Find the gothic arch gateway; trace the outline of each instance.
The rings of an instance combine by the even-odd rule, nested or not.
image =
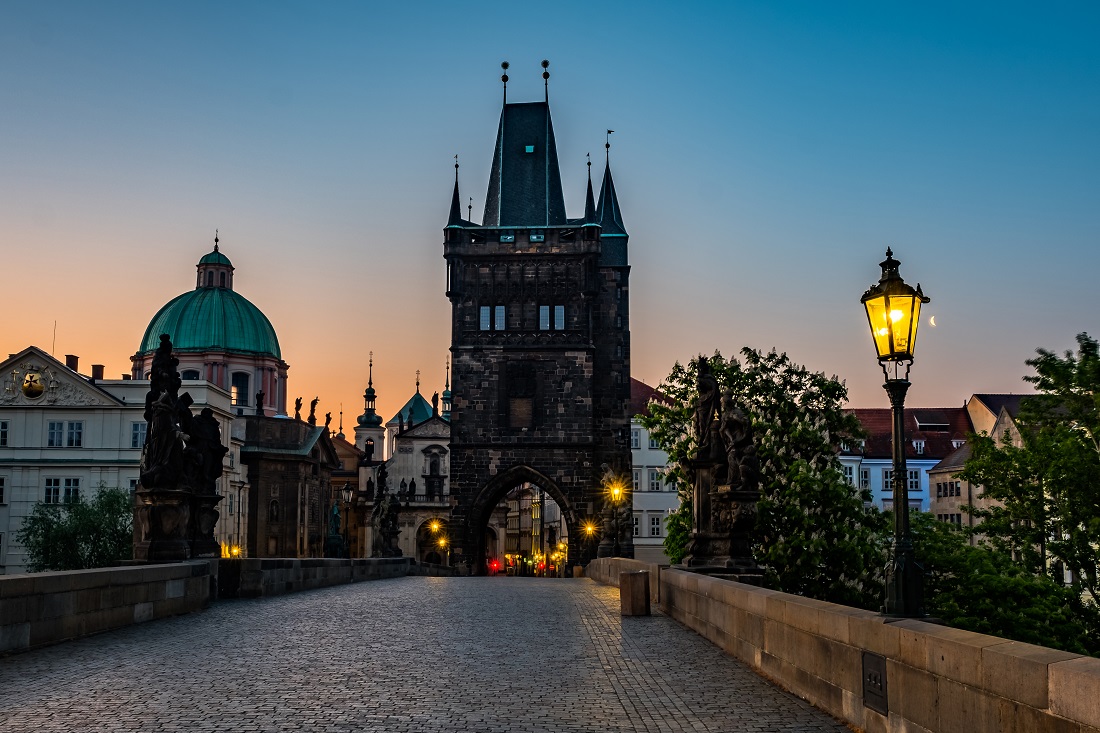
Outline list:
[[[627,241],[608,163],[605,167],[598,205],[593,194],[590,168],[584,216],[570,220],[566,215],[549,102],[504,104],[481,224],[463,218],[456,163],[456,181],[444,238],[448,296],[452,305],[452,388],[450,484],[454,557],[475,572],[485,573],[485,530],[492,508],[510,489],[524,482],[538,485],[558,503],[572,532],[568,562],[585,564],[595,553],[595,543],[578,542],[578,528],[588,521],[599,524],[603,478],[608,470],[625,477],[629,472],[629,273]],[[633,555],[628,541],[623,554]]]

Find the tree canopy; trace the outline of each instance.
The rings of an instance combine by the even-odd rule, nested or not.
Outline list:
[[[1019,445],[1007,438],[999,442],[989,435],[972,436],[972,454],[960,476],[983,487],[983,496],[997,501],[997,506],[972,512],[983,520],[979,530],[990,545],[1011,555],[1023,569],[1035,574],[1047,574],[1060,583],[1065,569],[1072,572],[1072,586],[1095,604],[1100,601],[1097,573],[1100,558],[1100,362],[1098,342],[1083,332],[1077,336],[1078,350],[1060,356],[1041,348],[1036,357],[1026,362],[1036,373],[1023,378],[1037,387],[1037,395],[1023,399],[1016,423],[1019,430]]]
[[[869,491],[856,489],[843,475],[836,450],[842,441],[855,441],[863,434],[856,417],[842,410],[847,388],[836,378],[813,372],[775,351],[764,353],[748,348],[741,350],[741,360],[725,358],[717,351],[709,363],[722,391],[730,391],[751,421],[760,462],[760,499],[754,557],[765,570],[768,587],[843,604],[874,608],[881,606],[883,569],[885,565],[884,518],[870,503]],[[643,423],[669,454],[669,480],[675,482],[682,499],[680,512],[669,518],[666,550],[674,563],[682,559],[690,528],[690,484],[681,466],[696,446],[691,428],[697,361],[683,365],[678,362],[660,388],[671,404],[652,403]]]
[[[16,536],[18,542],[26,548],[28,569],[32,572],[51,570],[74,570],[111,566],[132,556],[133,533],[132,526],[133,509],[129,492],[116,488],[101,487],[90,501],[82,497],[59,504],[38,503],[24,520]]]

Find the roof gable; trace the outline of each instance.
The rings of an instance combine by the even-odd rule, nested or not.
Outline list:
[[[0,363],[0,405],[24,407],[89,407],[120,406],[124,402],[91,382],[87,378],[70,369],[42,349],[30,346]],[[41,395],[36,397],[24,394],[23,383],[28,373],[37,374],[42,386]]]
[[[449,439],[450,433],[450,424],[440,416],[434,415],[424,422],[418,423],[413,427],[398,435],[397,440],[420,438],[435,438]]]

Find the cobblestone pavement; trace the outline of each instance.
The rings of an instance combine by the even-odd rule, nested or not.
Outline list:
[[[0,660],[0,732],[43,731],[382,731],[405,732],[456,731],[546,733],[565,731],[845,731],[849,729],[804,702],[772,686],[714,646],[664,616],[620,618],[617,589],[581,579],[412,577],[355,584],[261,600],[220,602],[201,613],[149,623]]]

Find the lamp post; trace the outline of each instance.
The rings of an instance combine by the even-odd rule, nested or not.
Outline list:
[[[923,617],[923,570],[916,562],[909,522],[908,489],[905,452],[904,398],[910,385],[908,377],[912,363],[921,304],[931,302],[922,292],[919,283],[915,289],[905,283],[898,272],[899,264],[888,247],[885,260],[880,263],[882,270],[880,281],[867,290],[860,300],[865,307],[877,355],[885,377],[884,389],[888,392],[892,410],[892,431],[894,530],[893,556],[888,567],[884,611],[888,616]]]
[[[349,482],[345,482],[341,490],[341,496],[346,508],[344,526],[344,548],[347,553],[349,560],[351,556],[350,546],[348,542],[349,536],[349,530],[351,506],[351,501],[353,493]]]

